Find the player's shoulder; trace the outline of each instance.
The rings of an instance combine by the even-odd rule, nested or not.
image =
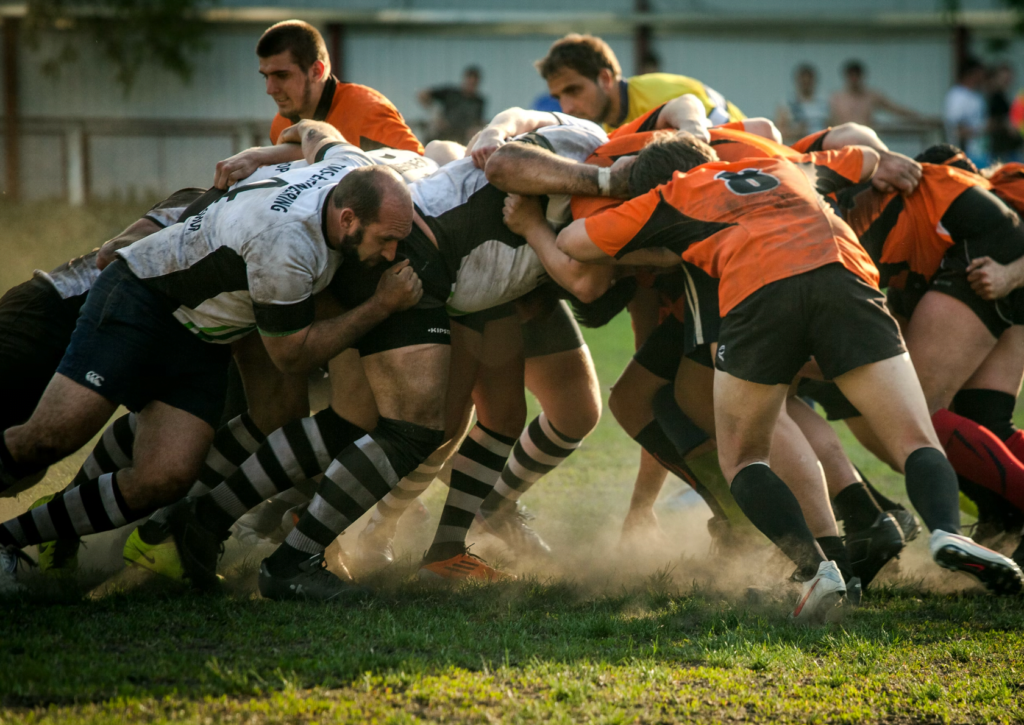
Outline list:
[[[661,95],[666,93],[680,95],[687,93],[700,93],[704,91],[705,87],[703,83],[697,79],[684,75],[659,72],[633,76],[627,80],[627,85],[630,89],[640,92]]]
[[[344,107],[346,111],[351,111],[349,104],[358,104],[383,105],[393,110],[394,106],[388,98],[374,88],[356,83],[343,83],[339,82],[336,87],[334,98],[332,102],[332,108]]]

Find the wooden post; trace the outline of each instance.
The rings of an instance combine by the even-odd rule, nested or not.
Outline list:
[[[651,45],[652,29],[650,25],[644,24],[640,24],[635,27],[634,38],[634,75],[639,75],[642,71],[644,63],[651,51]],[[635,0],[635,11],[639,14],[646,14],[650,13],[650,4],[649,0]]]
[[[328,23],[327,27],[328,33],[328,50],[331,62],[333,75],[340,81],[345,82],[345,25],[341,23]]]
[[[85,177],[86,170],[84,145],[86,140],[83,128],[77,124],[67,128],[65,132],[65,148],[67,195],[68,203],[72,206],[81,206],[85,204],[87,183]]]
[[[17,201],[21,199],[19,104],[19,56],[19,44],[20,18],[7,17],[3,19],[3,51],[4,63],[3,86],[5,131],[5,158],[6,174],[4,192],[7,199]]]

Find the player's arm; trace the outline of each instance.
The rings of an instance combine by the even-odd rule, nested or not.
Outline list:
[[[690,133],[707,143],[711,140],[707,129],[708,125],[707,116],[703,102],[696,96],[692,94],[685,94],[666,103],[659,112],[655,125],[656,130],[663,130],[673,129]]]
[[[883,143],[874,130],[866,126],[852,122],[848,122],[829,129],[822,139],[821,150],[836,150],[851,145],[866,146],[879,151],[888,151],[888,147]]]
[[[256,171],[259,167],[295,161],[303,158],[301,147],[295,143],[280,140],[286,134],[282,133],[280,137],[277,145],[265,147],[254,147],[243,151],[216,164],[214,187],[220,189],[227,189],[233,184],[249,176]]]
[[[504,221],[511,231],[526,239],[553,280],[585,303],[594,301],[606,292],[613,284],[615,271],[610,265],[597,265],[578,262],[559,250],[555,243],[556,235],[546,220],[539,200],[535,197],[527,197],[511,194],[506,199],[503,211]]]
[[[276,367],[285,373],[303,373],[319,368],[346,349],[392,314],[413,307],[422,296],[422,284],[408,260],[403,260],[385,271],[373,296],[365,302],[342,315],[324,320],[312,321],[315,306],[311,297],[299,302],[301,309],[277,310],[254,304],[257,312],[257,322],[265,347]],[[283,319],[290,316],[307,323],[298,329],[288,330],[297,323]]]
[[[337,128],[327,122],[304,119],[284,130],[279,137],[279,143],[301,144],[302,157],[311,164],[318,162],[317,154],[326,146],[339,143],[349,143]]]
[[[466,156],[472,156],[477,168],[484,169],[491,154],[506,143],[510,139],[522,134],[529,133],[543,127],[560,124],[559,119],[551,113],[529,110],[513,107],[499,113],[480,131],[472,138],[466,148]]]
[[[680,256],[667,248],[657,247],[642,249],[616,257],[604,251],[591,238],[587,228],[586,219],[581,219],[573,222],[557,234],[556,243],[557,249],[578,262],[584,262],[600,265],[614,264],[621,265],[663,267],[671,267],[680,265]]]
[[[114,260],[117,251],[149,235],[159,231],[162,227],[151,219],[144,217],[134,222],[120,233],[102,245],[97,255],[96,262],[97,269],[102,270]]]
[[[773,141],[780,144],[783,142],[782,134],[774,122],[767,118],[763,117],[756,117],[754,118],[748,118],[741,121],[744,131]]]
[[[562,157],[533,144],[514,142],[505,145],[495,151],[487,162],[485,173],[489,182],[501,190],[522,195],[538,195],[559,194],[593,196],[612,196],[625,199],[629,196],[628,185],[629,169],[633,160],[630,156],[617,160],[613,166],[601,168]]]

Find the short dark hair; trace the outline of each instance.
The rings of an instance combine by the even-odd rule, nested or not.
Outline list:
[[[844,74],[856,73],[861,75],[865,75],[865,66],[860,60],[852,59],[846,62],[843,66],[843,72]]]
[[[973,56],[966,56],[961,62],[958,69],[958,79],[962,79],[967,75],[979,69],[984,69],[984,64],[979,59]]]
[[[595,80],[602,69],[609,69],[617,80],[621,75],[621,68],[615,54],[604,40],[595,36],[572,33],[553,43],[546,56],[534,64],[541,76],[546,80],[552,75],[564,68],[568,68],[591,80]]]
[[[463,72],[463,76],[472,76],[478,79],[478,80],[482,78],[482,73],[480,67],[475,65],[470,65],[465,68]]]
[[[333,203],[336,209],[350,208],[362,224],[371,224],[379,221],[381,209],[385,196],[397,186],[404,190],[405,186],[401,178],[388,166],[368,166],[354,169],[344,176],[338,183],[333,194]]]
[[[966,157],[961,149],[951,144],[941,143],[930,147],[916,156],[915,160],[921,163],[926,163],[938,165],[948,165],[977,174],[978,170],[974,163]],[[947,163],[959,155],[961,157],[956,159],[951,163]]]
[[[690,133],[666,131],[655,135],[652,139],[640,152],[630,170],[629,183],[629,191],[635,196],[643,194],[660,185],[668,182],[676,171],[687,171],[702,164],[718,160],[717,154],[710,146]]]
[[[256,46],[256,52],[259,58],[268,58],[286,51],[290,51],[295,62],[304,73],[318,60],[329,66],[329,57],[326,45],[319,31],[308,23],[298,20],[286,20],[273,25],[264,32]]]
[[[796,66],[794,70],[794,77],[798,77],[802,74],[807,73],[817,77],[817,70],[815,66],[808,62],[803,62]]]

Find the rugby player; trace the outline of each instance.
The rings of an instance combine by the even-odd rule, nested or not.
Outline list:
[[[552,45],[545,57],[535,63],[535,67],[547,83],[550,94],[560,103],[563,112],[599,123],[609,132],[674,98],[688,94],[700,99],[712,124],[743,120],[744,114],[719,93],[699,81],[685,76],[662,73],[653,73],[622,79],[621,68],[614,53],[605,41],[594,36],[573,33],[561,38]]]
[[[256,46],[260,73],[266,81],[266,92],[276,103],[278,111],[272,122],[270,133],[271,146],[248,149],[218,163],[214,186],[223,189],[253,174],[256,168],[294,159],[281,156],[282,150],[277,143],[282,131],[302,119],[325,121],[335,127],[344,137],[365,151],[385,147],[423,154],[424,149],[393,104],[383,95],[371,88],[353,83],[343,83],[331,74],[330,59],[322,36],[311,24],[297,20],[286,20],[273,25],[264,32]]]
[[[646,146],[631,170],[631,186],[640,197],[591,219],[576,221],[559,234],[557,245],[577,261],[628,260],[630,253],[674,255],[720,279],[721,332],[715,350],[715,422],[720,460],[738,504],[751,521],[797,563],[806,585],[792,617],[806,621],[820,621],[847,593],[837,567],[822,554],[792,493],[768,465],[773,433],[790,385],[809,355],[873,423],[905,470],[908,495],[932,533],[930,548],[934,560],[944,567],[973,574],[994,592],[1020,592],[1024,578],[1014,562],[960,535],[957,480],[929,423],[927,406],[895,321],[885,310],[874,266],[850,229],[819,202],[818,194],[871,179],[878,167],[879,153],[860,146],[812,159],[814,185],[799,166],[780,159],[746,160],[739,164],[716,163],[713,149],[695,139],[678,137]]]
[[[313,322],[312,294],[327,285],[343,258],[372,265],[394,256],[398,241],[411,227],[412,205],[404,185],[394,172],[377,168],[361,151],[348,144],[323,145],[321,137],[309,132],[301,141],[310,167],[232,191],[200,214],[118,252],[119,259],[107,267],[89,294],[69,349],[34,414],[26,424],[6,430],[0,448],[0,474],[7,485],[72,452],[96,432],[118,403],[140,412],[131,468],[103,475],[0,527],[0,545],[14,547],[114,528],[142,517],[159,505],[174,502],[195,479],[223,405],[224,375],[229,349],[225,344],[258,328],[273,363],[285,371],[297,372],[321,365],[390,314],[417,301],[422,285],[408,264],[395,265],[381,280],[390,293],[331,321]]]

